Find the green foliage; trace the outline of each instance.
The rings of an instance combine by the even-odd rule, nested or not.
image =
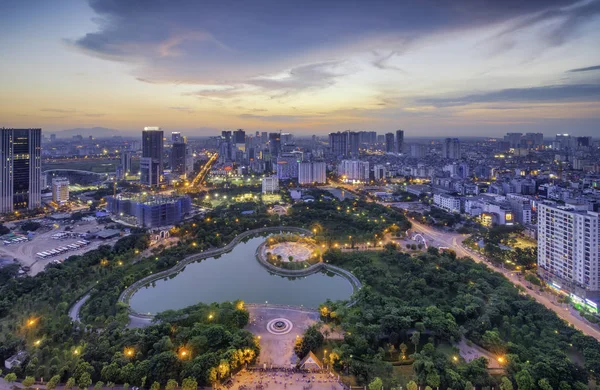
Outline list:
[[[8,373],[4,378],[8,383],[12,383],[16,381],[17,379],[17,377],[15,373]]]
[[[502,377],[500,386],[500,390],[513,390],[513,385],[511,381],[506,377]]]
[[[507,379],[517,384],[516,374],[526,368],[531,378],[531,387],[536,389],[538,380],[545,378],[554,389],[558,389],[560,380],[569,383],[586,382],[588,373],[600,372],[600,346],[596,340],[584,336],[566,324],[552,312],[518,291],[512,284],[499,274],[489,271],[485,266],[466,259],[456,259],[449,253],[424,253],[414,256],[396,252],[367,252],[338,254],[334,250],[324,253],[324,260],[352,271],[363,282],[363,287],[357,294],[359,299],[353,307],[347,308],[334,302],[327,307],[338,315],[331,322],[342,325],[347,333],[341,347],[340,361],[342,365],[351,360],[349,371],[362,384],[367,384],[377,376],[386,382],[390,377],[385,375],[388,363],[382,360],[392,347],[398,351],[403,343],[413,351],[406,351],[414,360],[413,367],[418,384],[435,386],[439,377],[440,388],[463,389],[469,382],[478,387],[497,385],[487,371],[487,359],[455,363],[434,347],[440,343],[453,344],[463,337],[498,354],[506,355]],[[584,355],[585,372],[573,363],[566,354],[570,344]],[[527,386],[526,374],[521,373],[521,386]],[[425,339],[428,344],[420,346]]]
[[[68,390],[70,390],[75,387],[76,383],[75,379],[73,377],[69,377],[65,385],[65,389]]]
[[[413,381],[409,381],[407,384],[407,390],[418,390],[418,385]]]
[[[305,357],[310,351],[314,352],[323,345],[324,340],[323,336],[319,330],[316,325],[312,325],[306,330],[302,338],[297,339],[294,349],[296,355],[301,359]]]
[[[534,381],[529,371],[525,370],[521,370],[515,375],[515,379],[517,383],[517,386],[518,390],[533,390],[535,386]]]
[[[96,383],[94,387],[94,390],[102,390],[104,386],[104,382],[100,381],[96,382]]]
[[[35,382],[35,381],[34,377],[30,376],[27,376],[22,382],[23,386],[24,386],[27,388],[31,387]]]
[[[369,383],[368,388],[370,390],[381,390],[383,387],[383,382],[380,377],[375,377],[371,383]]]
[[[60,381],[60,375],[55,375],[47,382],[46,387],[48,390],[52,390],[56,388],[57,385]]]
[[[198,384],[195,378],[191,377],[186,377],[182,382],[182,390],[197,390]]]
[[[154,381],[150,387],[150,390],[160,390],[160,383],[155,381],[155,383]]]
[[[92,381],[90,373],[86,372],[84,372],[80,377],[78,381],[77,382],[78,387],[81,389],[87,389],[92,383]]]
[[[165,385],[165,390],[173,390],[177,389],[178,385],[177,381],[173,379],[169,379],[167,382],[166,387]]]

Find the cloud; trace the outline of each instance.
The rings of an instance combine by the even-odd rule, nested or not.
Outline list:
[[[378,58],[372,62],[373,66],[379,69],[384,70],[392,70],[399,71],[403,73],[407,72],[399,67],[389,64],[389,60],[391,60],[394,56],[398,55],[399,52],[393,51],[388,54],[383,56],[379,55],[376,51],[372,53]]]
[[[577,68],[566,71],[570,73],[577,72],[584,72],[591,71],[600,70],[600,65],[595,65],[597,66],[593,66],[581,68]]]
[[[323,116],[317,115],[267,115],[242,114],[237,117],[244,119],[248,119],[265,121],[270,122],[299,122],[314,119],[320,118]]]
[[[195,112],[195,110],[193,108],[185,106],[170,106],[169,109],[187,113],[190,114]]]
[[[573,85],[555,85],[526,88],[520,88],[506,89],[478,94],[473,94],[454,97],[428,98],[423,98],[417,99],[417,103],[441,107],[463,106],[476,103],[518,102],[538,102],[561,101],[594,101],[600,99],[600,84],[575,84]]]
[[[49,108],[45,108],[40,110],[40,111],[45,112],[64,113],[62,114],[69,113],[75,113],[76,111],[77,110],[66,109]]]

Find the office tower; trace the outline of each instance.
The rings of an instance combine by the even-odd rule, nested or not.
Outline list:
[[[163,142],[164,132],[158,127],[145,127],[142,133],[142,157],[140,161],[140,167],[141,175],[140,180],[141,184],[151,186],[159,186],[163,173],[163,152],[164,146]]]
[[[460,142],[458,138],[446,138],[442,146],[442,157],[449,159],[460,159],[461,157]]]
[[[396,153],[400,154],[403,153],[404,145],[404,131],[402,130],[397,130],[396,133]]]
[[[599,232],[600,224],[600,213],[588,211],[586,205],[573,205],[561,206],[549,201],[538,204],[538,273],[552,285],[556,288],[565,290],[571,293],[571,298],[590,299],[597,303],[600,292],[600,271],[599,267],[600,251],[600,236]]]
[[[51,134],[50,137],[50,141],[52,142],[56,142],[56,134]]]
[[[63,177],[52,178],[52,197],[53,201],[59,204],[69,201],[69,185],[70,183],[68,179]]]
[[[298,181],[299,185],[322,184],[326,183],[326,166],[325,162],[321,161],[307,162],[309,161],[298,162]]]
[[[386,133],[385,136],[385,151],[388,153],[393,153],[394,151],[394,143],[395,145],[394,138],[394,134],[392,133]]]
[[[272,159],[275,159],[279,154],[280,149],[281,151],[281,145],[280,134],[278,133],[270,133],[268,134],[269,142],[269,149],[271,156]]]
[[[182,142],[182,137],[180,132],[172,132],[171,135],[171,141],[174,145],[174,143]]]
[[[280,139],[281,137],[281,143],[285,145],[289,145],[293,144],[293,135],[290,133],[282,133]]]
[[[171,168],[172,172],[178,175],[186,175],[186,169],[187,145],[182,142],[177,142],[172,145],[171,154]]]
[[[267,144],[268,140],[268,133],[266,132],[261,132],[261,137],[260,137],[262,145],[263,144]]]
[[[21,209],[33,209],[41,206],[41,129],[11,129],[2,128],[0,132],[1,136],[0,155],[1,162],[0,175],[0,213],[5,213]]]
[[[262,192],[263,194],[272,193],[279,191],[279,182],[277,176],[267,176],[262,179]]]
[[[348,152],[351,156],[356,157],[360,156],[359,155],[360,135],[360,133],[359,132],[348,132]]]
[[[130,174],[131,172],[131,164],[132,152],[130,151],[122,151],[121,158],[121,164],[123,175],[126,176]]]
[[[334,133],[329,133],[329,149],[332,154],[337,157],[346,156],[348,149],[348,132],[338,132]]]

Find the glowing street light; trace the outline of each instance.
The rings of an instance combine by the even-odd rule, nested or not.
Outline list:
[[[129,357],[133,357],[134,353],[134,349],[132,348],[125,348],[124,353],[125,356]]]
[[[208,319],[211,320],[212,320],[214,316],[212,315],[214,314],[209,314]]]
[[[34,344],[35,346],[39,346],[41,344],[41,340],[39,339],[35,341]]]

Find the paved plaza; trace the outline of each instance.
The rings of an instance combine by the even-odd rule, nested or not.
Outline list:
[[[308,327],[319,320],[319,314],[315,311],[306,310],[291,308],[256,305],[247,305],[250,316],[250,321],[246,329],[260,338],[261,351],[257,364],[261,367],[271,368],[271,366],[286,368],[295,367],[298,360],[293,350],[296,338],[301,336]],[[273,320],[284,318],[293,324],[290,331],[282,334],[274,334],[268,331],[268,324]]]
[[[253,390],[270,389],[277,390],[281,389],[298,390],[340,390],[345,389],[337,382],[337,376],[329,373],[304,373],[289,371],[275,371],[271,372],[267,371],[242,371],[233,377],[227,385],[222,387],[237,390]]]

